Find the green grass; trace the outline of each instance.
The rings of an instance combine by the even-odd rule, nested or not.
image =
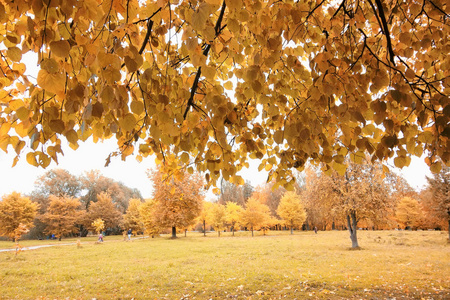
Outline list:
[[[95,238],[82,239],[82,248],[75,245],[45,248],[21,252],[17,257],[12,253],[0,253],[0,299],[184,299],[241,299],[250,297],[254,299],[298,299],[309,298],[332,299],[347,298],[370,299],[401,298],[448,299],[450,295],[450,247],[447,243],[447,232],[361,231],[357,232],[362,250],[349,251],[350,241],[347,232],[332,231],[315,234],[310,232],[297,232],[292,236],[285,233],[271,232],[266,236],[249,237],[249,233],[239,233],[233,238],[227,232],[219,238],[213,232],[204,237],[198,233],[190,233],[175,240],[164,237],[123,242],[123,237],[106,237],[104,244],[95,244]],[[0,242],[0,249],[12,247],[12,242]],[[31,243],[45,243],[46,241],[23,241],[22,244]],[[58,243],[67,243],[67,239]]]

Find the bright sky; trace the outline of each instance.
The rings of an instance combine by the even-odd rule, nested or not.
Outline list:
[[[92,142],[80,143],[80,147],[75,151],[71,149],[67,146],[62,148],[65,155],[59,157],[59,166],[52,162],[47,169],[37,168],[30,165],[26,162],[25,155],[23,155],[17,165],[13,169],[11,167],[15,154],[14,152],[6,154],[0,150],[0,197],[15,191],[25,194],[30,193],[34,188],[34,184],[37,178],[42,175],[48,170],[55,168],[60,168],[68,170],[72,174],[78,176],[89,170],[98,170],[105,176],[121,182],[129,187],[139,189],[144,198],[150,198],[152,193],[152,184],[147,175],[147,170],[155,166],[153,158],[149,157],[144,159],[142,163],[137,162],[135,158],[131,156],[126,159],[126,161],[121,161],[120,157],[114,157],[108,167],[104,167],[105,161],[109,153],[117,149],[114,139],[95,144]],[[426,182],[425,176],[432,176],[422,158],[413,157],[411,165],[403,170],[394,170],[402,175],[416,191],[421,189],[425,186]],[[265,183],[267,178],[267,172],[258,172],[257,168],[259,164],[256,160],[250,163],[250,169],[247,169],[240,173],[243,178],[250,181],[254,187]],[[208,193],[208,197],[212,198],[211,193]],[[393,163],[388,165],[392,167]]]

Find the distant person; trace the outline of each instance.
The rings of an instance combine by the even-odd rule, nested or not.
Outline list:
[[[127,233],[128,237],[128,241],[131,241],[132,229],[130,228]]]
[[[98,237],[98,242],[103,242],[103,235],[101,232]]]
[[[316,235],[318,230],[316,226],[315,225],[314,230],[314,231]]]

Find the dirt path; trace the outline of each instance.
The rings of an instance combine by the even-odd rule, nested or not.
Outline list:
[[[67,246],[74,245],[78,244],[75,242],[71,242],[73,243],[50,244],[44,245],[40,245],[24,247],[21,248],[20,251],[31,250],[56,246]],[[0,248],[0,253],[5,252],[11,252],[16,251],[16,247],[12,246],[11,248],[1,249]],[[102,243],[120,242],[124,241],[122,240],[113,240],[109,241],[105,241]],[[140,236],[142,237],[136,237],[131,239],[133,242],[133,240],[137,240],[146,238],[148,237],[144,237]],[[91,243],[98,243],[94,241],[95,242],[87,242],[81,243],[81,245]]]

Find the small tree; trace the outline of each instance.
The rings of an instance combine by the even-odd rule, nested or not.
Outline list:
[[[253,236],[254,236],[254,231],[266,225],[267,221],[271,219],[270,213],[270,209],[267,205],[263,204],[256,199],[252,195],[249,199],[246,205],[246,208],[242,211],[240,219],[241,224],[250,228]]]
[[[208,217],[209,222],[218,233],[219,238],[220,236],[220,232],[225,228],[226,218],[226,210],[224,205],[217,203],[215,203],[211,206]]]
[[[98,218],[92,222],[91,225],[94,229],[97,234],[100,234],[105,228],[105,222],[100,218]]]
[[[417,200],[410,197],[403,197],[400,201],[397,206],[396,215],[397,221],[403,225],[403,226],[411,228],[415,227],[419,224],[421,216],[421,208],[419,203]]]
[[[204,236],[206,236],[206,225],[208,220],[208,216],[210,212],[210,210],[213,204],[211,202],[207,201],[203,201],[203,204],[202,209],[198,217],[197,218],[198,222],[202,223],[203,231]]]
[[[201,211],[203,202],[204,194],[203,189],[204,183],[202,178],[198,173],[190,174],[180,169],[175,175],[167,176],[161,167],[150,174],[153,184],[155,201],[153,215],[155,221],[162,227],[168,227],[172,229],[172,238],[176,238],[176,228],[186,228],[193,224]]]
[[[144,232],[149,235],[153,237],[161,232],[161,228],[159,225],[155,216],[155,209],[156,201],[152,200],[153,199],[149,199],[142,203],[139,207],[140,221],[143,223],[144,227]]]
[[[81,202],[77,199],[71,197],[63,196],[58,196],[50,195],[49,199],[50,203],[47,212],[41,216],[41,219],[44,224],[46,224],[46,228],[45,232],[49,234],[54,234],[61,241],[62,236],[73,233],[80,229],[75,226],[80,219],[84,212],[80,210]]]
[[[23,197],[20,193],[14,192],[3,197],[2,201],[0,201],[0,235],[5,236],[15,241],[19,240],[21,236],[33,227],[33,222],[37,214],[38,204],[31,201],[28,197]]]
[[[232,234],[234,237],[234,233],[237,226],[239,226],[240,217],[242,213],[243,209],[239,204],[232,202],[228,202],[226,205],[226,219],[227,223],[231,226]]]
[[[293,234],[293,228],[302,226],[306,219],[306,214],[305,210],[302,205],[300,196],[294,192],[288,191],[283,196],[277,209],[277,213],[283,220],[286,225],[290,227],[291,234]]]
[[[142,231],[144,226],[141,220],[139,209],[142,204],[141,200],[139,199],[131,198],[133,199],[130,199],[126,213],[124,216],[124,228],[131,228],[133,232],[137,233],[138,232]]]

